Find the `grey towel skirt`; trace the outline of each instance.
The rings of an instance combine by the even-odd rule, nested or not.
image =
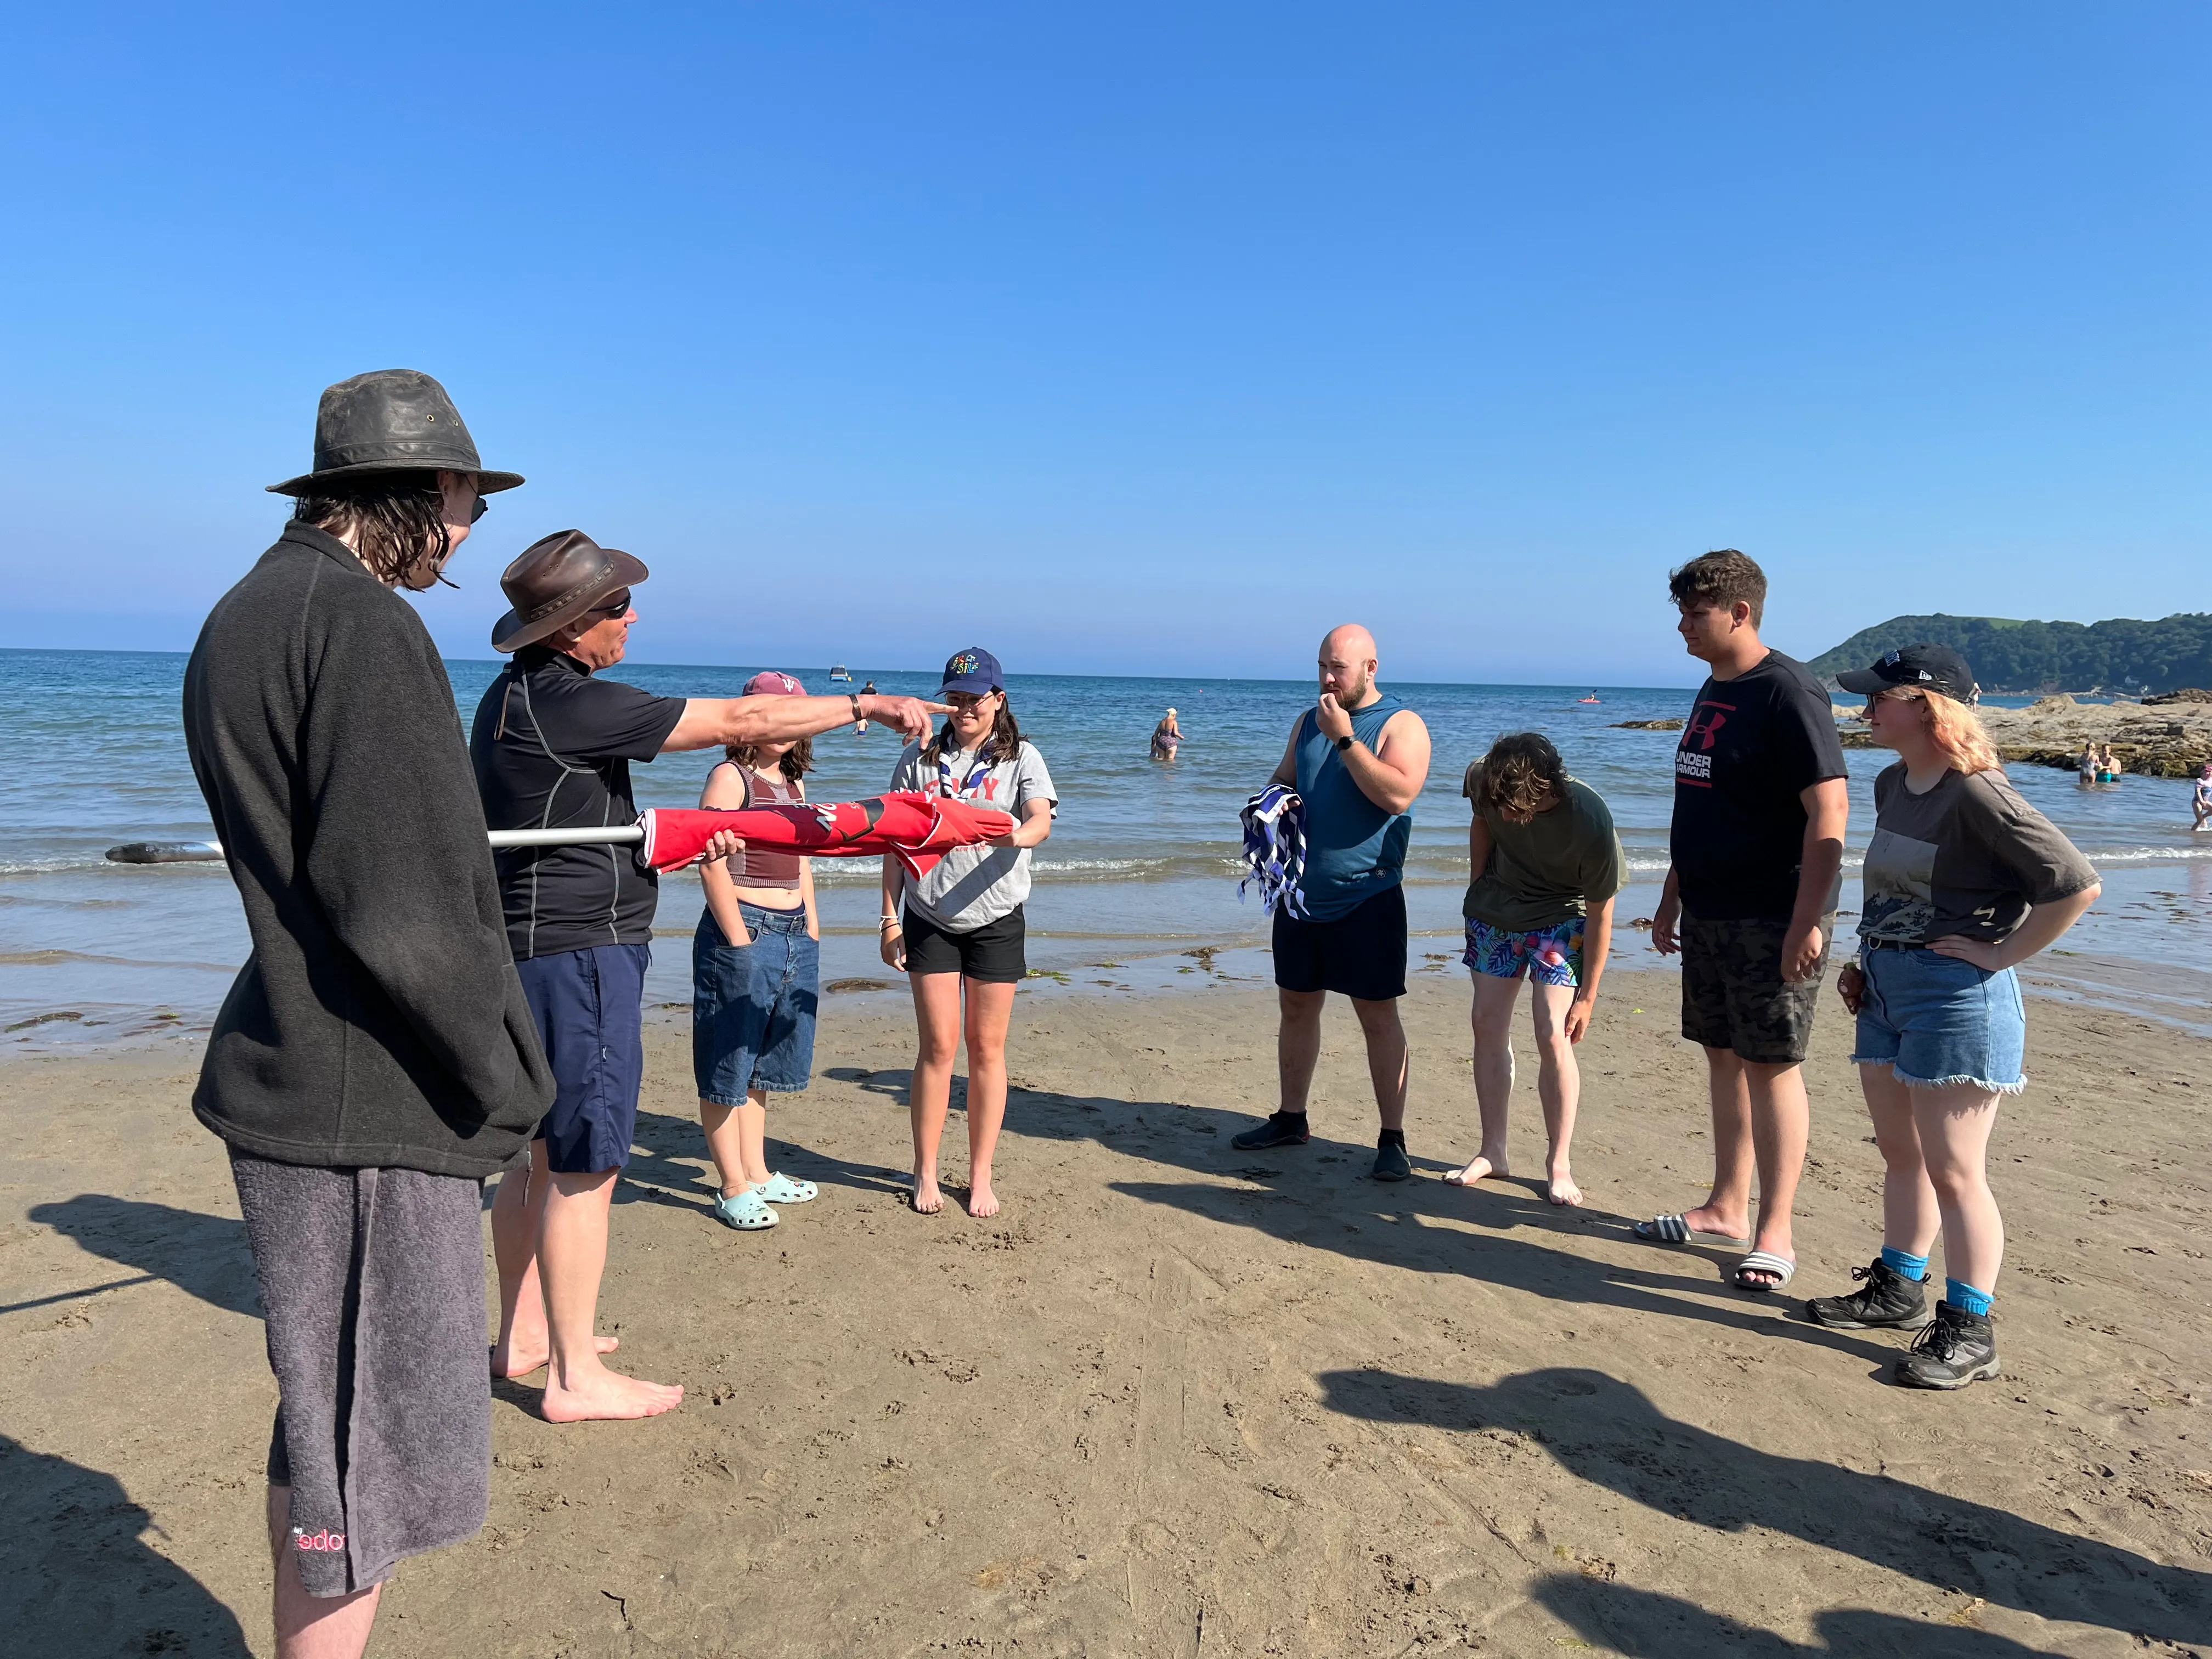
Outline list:
[[[269,1460],[269,1482],[291,1487],[290,1543],[307,1594],[337,1597],[380,1583],[402,1558],[468,1538],[483,1526],[489,1504],[490,1422],[479,1181],[395,1168],[320,1168],[277,1164],[232,1149],[232,1169],[263,1297],[268,1354],[280,1394]]]

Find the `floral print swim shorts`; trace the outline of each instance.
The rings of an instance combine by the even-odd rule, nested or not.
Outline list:
[[[1518,978],[1525,967],[1533,979],[1544,984],[1568,988],[1578,987],[1583,963],[1585,921],[1579,917],[1548,928],[1527,932],[1509,931],[1472,918],[1466,920],[1467,946],[1462,961],[1476,973],[1504,979]]]

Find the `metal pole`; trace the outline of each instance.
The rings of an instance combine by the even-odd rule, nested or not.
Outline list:
[[[488,831],[489,844],[495,848],[568,845],[636,844],[643,841],[644,830],[639,824],[597,828],[549,829]],[[104,855],[108,861],[142,865],[221,860],[224,855],[220,842],[210,841],[179,842],[131,842],[109,848]]]

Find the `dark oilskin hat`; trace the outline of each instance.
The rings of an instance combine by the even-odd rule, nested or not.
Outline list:
[[[266,488],[270,492],[295,496],[313,494],[317,484],[386,471],[409,470],[445,470],[476,475],[480,495],[511,489],[525,482],[520,474],[483,470],[471,435],[443,386],[429,375],[412,369],[393,369],[364,374],[331,386],[321,395],[316,425],[313,471]]]
[[[1978,702],[1979,689],[1965,659],[1954,649],[1936,644],[1917,644],[1889,652],[1867,670],[1847,671],[1836,675],[1837,685],[1846,690],[1871,696],[1887,690],[1906,688],[1936,692],[1970,706]]]
[[[601,547],[580,531],[570,529],[545,537],[525,550],[501,574],[501,586],[513,606],[495,624],[491,641],[494,650],[507,654],[551,634],[605,602],[606,596],[647,580],[648,567],[625,552]]]

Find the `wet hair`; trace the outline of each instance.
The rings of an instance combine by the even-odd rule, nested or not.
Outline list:
[[[1753,626],[1757,627],[1762,619],[1768,580],[1758,563],[1739,550],[1722,549],[1701,556],[1669,573],[1669,592],[1676,605],[1686,610],[1715,606],[1730,610],[1739,602],[1748,603]]]
[[[1527,732],[1504,735],[1496,740],[1480,763],[1472,792],[1476,811],[1493,811],[1515,817],[1528,816],[1549,802],[1565,797],[1565,773],[1562,759],[1553,744],[1540,733]]]
[[[983,741],[979,760],[994,765],[1015,757],[1023,738],[1012,709],[1010,697],[1000,690],[1001,702],[990,732]],[[951,722],[948,720],[924,746],[920,758],[933,764],[945,754],[958,752],[957,739]]]
[[[803,738],[793,743],[778,760],[777,769],[787,781],[796,784],[814,767],[811,738]],[[759,745],[748,743],[726,745],[726,759],[737,765],[750,768],[756,765]]]
[[[297,499],[291,520],[351,540],[356,553],[373,574],[389,585],[419,592],[444,580],[441,568],[452,550],[450,535],[443,520],[444,495],[434,470],[405,470],[371,473],[356,478],[326,480]]]

